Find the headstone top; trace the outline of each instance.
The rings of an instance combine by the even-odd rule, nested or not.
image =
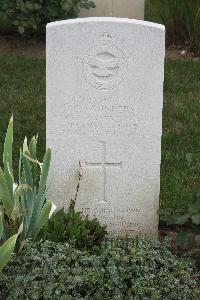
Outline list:
[[[91,22],[111,22],[132,24],[144,26],[161,29],[161,30],[165,30],[165,26],[161,24],[151,22],[135,19],[122,18],[112,17],[90,17],[88,18],[81,18],[71,19],[59,21],[51,22],[47,24],[47,28],[55,27],[70,24],[84,23]]]

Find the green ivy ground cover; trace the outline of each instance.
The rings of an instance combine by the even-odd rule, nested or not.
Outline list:
[[[31,299],[36,299],[91,300],[121,300],[125,299],[130,300],[199,300],[200,294],[200,290],[197,288],[198,280],[192,267],[185,261],[179,260],[168,251],[166,247],[158,242],[148,238],[132,240],[107,240],[98,248],[96,253],[92,255],[87,252],[82,252],[73,248],[68,244],[55,243],[47,241],[38,243],[28,243],[17,258],[15,255],[12,260],[0,275],[0,299],[14,300]]]
[[[199,123],[200,117],[200,62],[188,60],[167,60],[165,68],[164,100],[163,121],[162,154],[161,177],[161,188],[160,201],[161,207],[174,207],[172,208],[184,207],[191,195],[192,191],[200,185],[200,179],[198,165],[188,167],[185,157],[186,153],[199,151],[200,147],[200,127]],[[12,113],[14,113],[15,125],[15,139],[14,158],[16,168],[18,163],[17,158],[18,150],[26,132],[29,138],[38,132],[39,134],[39,159],[45,151],[45,58],[32,58],[18,54],[2,54],[0,57],[0,151],[2,153],[3,141],[8,121]]]

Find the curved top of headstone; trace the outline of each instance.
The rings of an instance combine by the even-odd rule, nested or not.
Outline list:
[[[89,18],[81,18],[71,19],[59,21],[52,22],[47,24],[47,28],[52,27],[65,26],[63,25],[74,24],[83,23],[102,22],[123,23],[139,25],[148,27],[157,28],[163,30],[165,30],[165,26],[161,24],[145,21],[134,19],[123,18],[111,17],[91,17]]]

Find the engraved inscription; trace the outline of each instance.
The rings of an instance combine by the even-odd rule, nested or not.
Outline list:
[[[91,209],[92,208],[84,207],[80,207],[78,211],[83,215],[86,216],[92,216],[100,220],[103,225],[106,218],[107,224],[112,222],[112,227],[110,228],[110,232],[118,230],[122,233],[123,232],[127,234],[135,232],[140,233],[142,233],[142,227],[141,223],[135,221],[133,215],[131,214],[138,214],[142,217],[142,213],[140,209],[136,208],[130,208],[132,207],[127,208],[119,207],[114,209],[109,207],[100,208],[96,206]],[[122,215],[126,215],[126,219],[128,215],[129,216],[127,220],[123,220],[124,216],[121,220]],[[112,217],[109,216],[114,216],[114,218]]]
[[[102,140],[105,138],[102,136],[121,136],[132,137],[135,135],[138,125],[137,117],[136,112],[136,100],[133,98],[125,98],[122,100],[116,97],[113,105],[111,97],[99,97],[99,98],[87,96],[79,96],[69,95],[65,104],[57,104],[57,112],[54,112],[54,116],[59,119],[63,119],[65,126],[64,128],[53,128],[54,132],[56,130],[58,135],[64,133],[69,136],[76,135],[89,136],[101,136]]]
[[[137,208],[127,208],[119,207],[114,209],[107,207],[94,207],[91,212],[91,208],[87,207],[81,207],[80,209],[79,207],[79,212],[84,215],[89,215],[91,213],[95,215],[99,214],[102,215],[106,215],[104,214],[110,215],[119,213],[120,214],[131,214],[135,213],[137,214],[141,214],[141,211]]]
[[[67,136],[76,135],[80,135],[84,136],[88,135],[93,136],[97,136],[104,135],[111,136],[116,135],[114,136],[119,136],[123,134],[125,136],[134,136],[135,133],[137,128],[137,124],[133,121],[129,121],[111,120],[109,124],[108,125],[102,120],[87,120],[86,118],[82,120],[75,119],[71,120],[66,124],[66,128],[62,129],[62,128],[57,129],[57,133],[58,135],[63,133],[69,135]],[[90,128],[89,134],[88,132],[88,128]]]
[[[100,141],[102,148],[102,158],[100,163],[90,163],[86,162],[86,167],[93,168],[102,168],[103,172],[103,193],[102,198],[103,200],[99,202],[101,203],[107,203],[106,196],[106,189],[107,179],[106,168],[122,168],[122,162],[118,163],[110,163],[106,162],[106,142],[104,141]]]
[[[94,88],[101,90],[110,90],[115,88],[121,84],[124,79],[127,72],[127,57],[123,53],[116,45],[113,40],[111,36],[105,33],[96,39],[96,43],[90,50],[89,48],[88,54],[80,57],[75,57],[82,61],[83,65],[83,75],[87,83]]]

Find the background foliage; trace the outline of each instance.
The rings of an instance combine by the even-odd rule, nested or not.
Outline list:
[[[105,300],[119,300],[126,299],[139,300],[143,299],[154,300],[198,300],[200,295],[195,278],[194,270],[184,261],[180,261],[168,251],[166,247],[158,242],[150,239],[141,239],[139,240],[108,240],[99,248],[99,252],[95,255],[91,255],[74,249],[68,244],[62,244],[50,242],[38,243],[37,244],[29,243],[20,255],[13,258],[12,262],[7,265],[5,269],[0,275],[0,298],[9,300],[18,299],[59,299],[74,300],[78,299]]]
[[[8,21],[13,25],[18,28],[19,33],[23,34],[25,30],[29,29],[36,30],[41,30],[43,31],[47,23],[52,21],[72,18],[76,17],[81,7],[88,9],[91,7],[94,7],[94,3],[89,0],[0,0],[0,4],[1,10],[4,14]]]
[[[194,51],[198,55],[200,55],[200,0],[146,0],[146,18],[151,21],[161,23],[166,26],[167,39],[168,43],[173,44],[184,44],[189,45],[190,49]]]

